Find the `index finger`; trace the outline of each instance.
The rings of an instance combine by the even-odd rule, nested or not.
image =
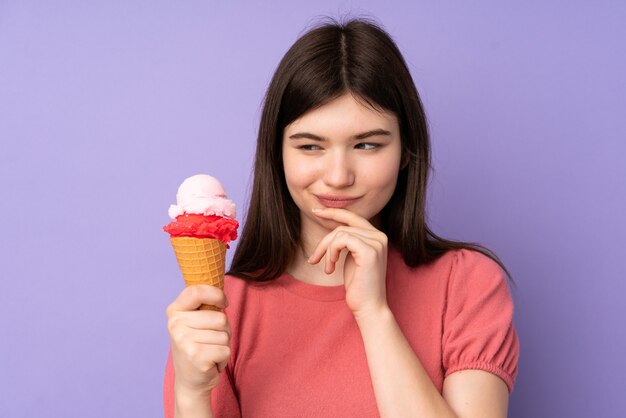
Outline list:
[[[181,311],[192,311],[197,309],[202,305],[211,305],[223,308],[226,308],[226,297],[224,291],[214,286],[206,285],[193,285],[185,288],[168,308],[168,311],[172,310]]]
[[[323,218],[332,220],[350,226],[368,229],[374,228],[372,224],[369,221],[355,213],[345,209],[339,208],[315,208],[311,210],[315,215]]]

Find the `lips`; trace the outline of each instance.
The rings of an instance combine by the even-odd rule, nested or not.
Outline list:
[[[356,197],[341,195],[315,195],[318,200],[323,206],[331,208],[344,208],[348,207],[357,201],[360,197]]]

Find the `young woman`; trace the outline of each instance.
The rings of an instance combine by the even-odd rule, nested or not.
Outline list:
[[[165,416],[188,417],[506,417],[509,396],[517,373],[518,341],[512,321],[513,308],[501,261],[487,249],[476,244],[449,241],[436,236],[425,224],[425,199],[430,160],[430,147],[425,114],[407,66],[392,39],[374,23],[360,19],[341,24],[333,21],[309,31],[294,44],[282,60],[267,91],[259,130],[253,187],[249,210],[229,274],[225,281],[225,292],[204,285],[185,288],[167,310],[172,353],[168,361],[165,382]],[[196,310],[202,303],[226,308],[223,312]]]

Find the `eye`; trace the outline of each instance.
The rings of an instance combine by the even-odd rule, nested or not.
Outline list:
[[[382,144],[374,143],[360,143],[354,146],[358,149],[369,150],[376,149],[380,147],[381,145]]]
[[[321,150],[321,147],[317,145],[313,144],[306,144],[298,146],[298,150],[299,149],[306,151],[312,151]]]

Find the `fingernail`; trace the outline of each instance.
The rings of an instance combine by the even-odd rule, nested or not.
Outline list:
[[[313,207],[312,212],[320,212],[324,209],[320,208],[314,208]]]

